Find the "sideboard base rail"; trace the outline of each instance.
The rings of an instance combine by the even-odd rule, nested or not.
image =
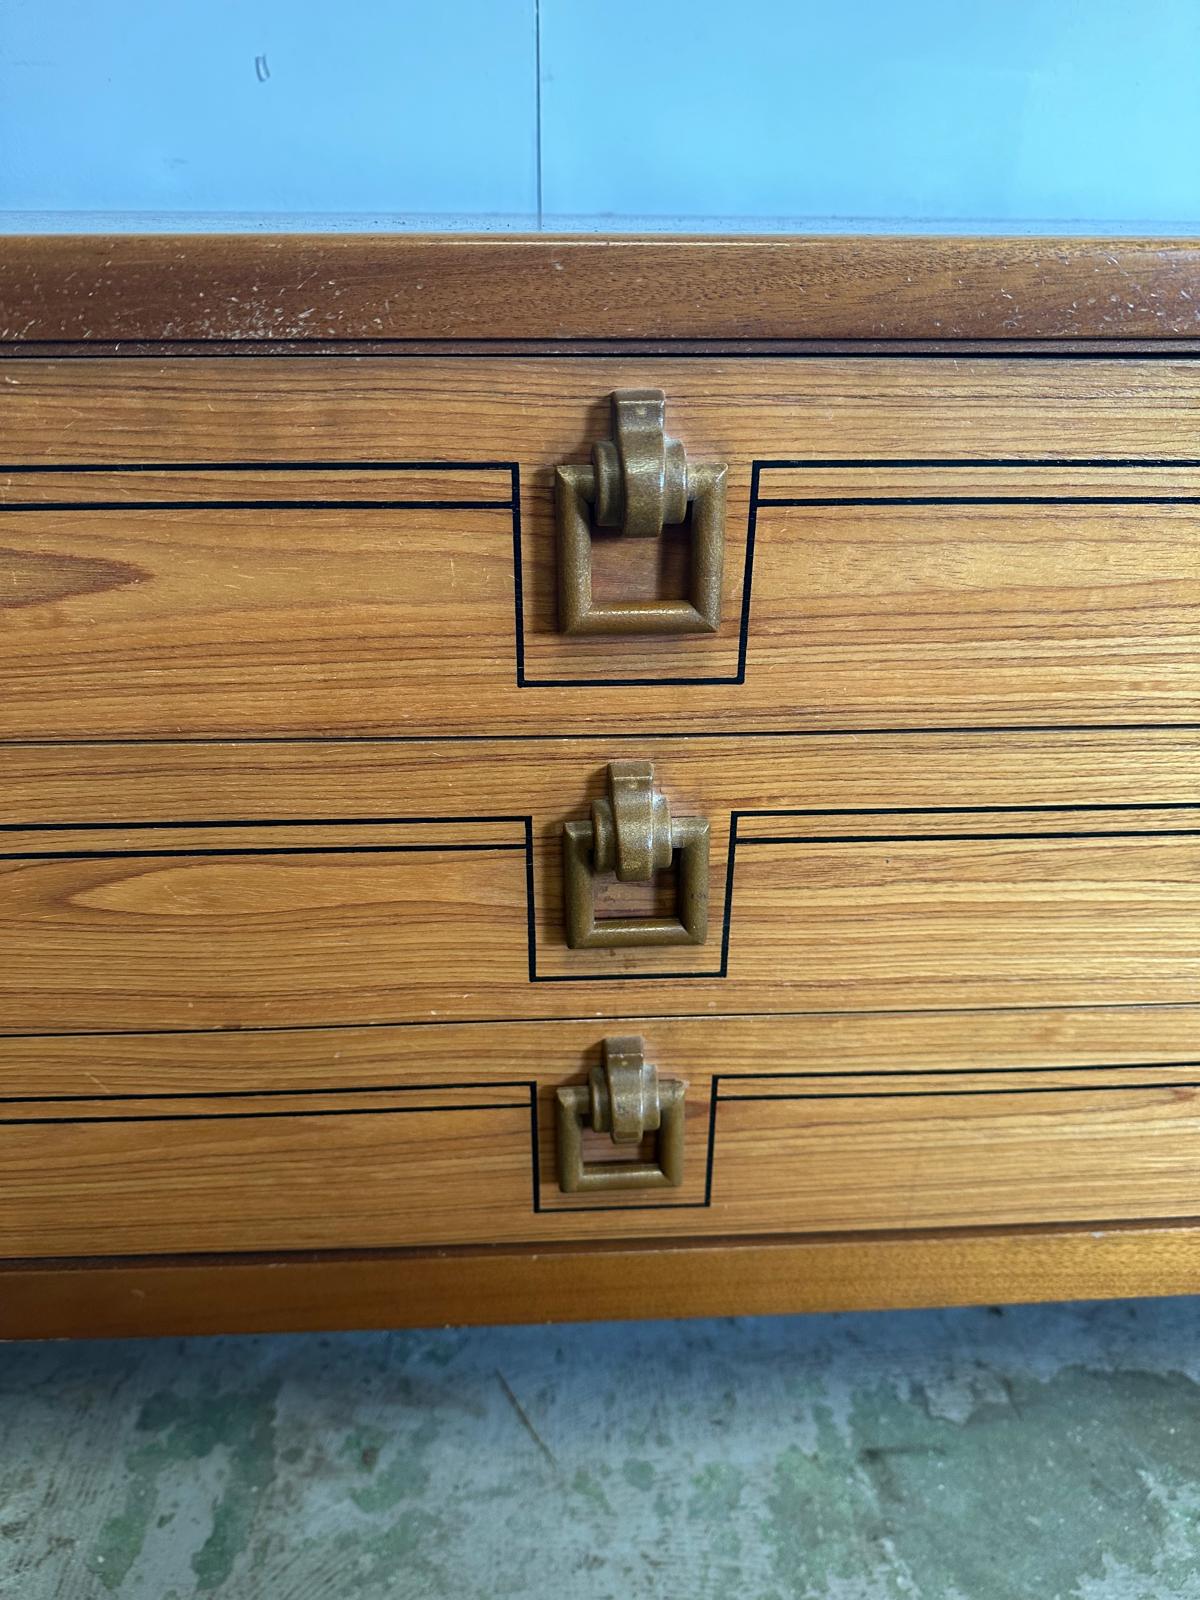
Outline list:
[[[435,1249],[272,1257],[190,1257],[14,1264],[0,1268],[0,1339],[95,1338],[423,1327],[822,1312],[1200,1294],[1200,1220],[1177,1223],[874,1235],[529,1248]]]

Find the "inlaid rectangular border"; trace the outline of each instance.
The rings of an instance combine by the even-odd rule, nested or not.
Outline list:
[[[112,473],[169,475],[173,473],[276,473],[298,478],[311,471],[332,476],[362,472],[399,475],[412,472],[503,473],[509,477],[509,497],[441,499],[392,497],[386,499],[309,497],[182,500],[143,499],[46,501],[0,498],[0,515],[49,512],[106,513],[146,510],[400,510],[435,509],[448,511],[507,510],[511,516],[514,620],[515,678],[518,688],[554,689],[722,685],[740,687],[746,683],[750,653],[755,551],[760,510],[776,508],[903,506],[1102,505],[1197,505],[1200,496],[1184,494],[965,494],[883,495],[876,493],[798,496],[763,494],[763,479],[776,471],[885,468],[894,472],[929,469],[1021,469],[1086,469],[1131,471],[1149,468],[1200,469],[1200,458],[1107,458],[1103,457],[943,458],[751,459],[748,515],[737,626],[736,664],[732,673],[659,675],[650,677],[606,676],[535,677],[527,671],[526,587],[520,464],[514,461],[442,461],[341,460],[93,463],[0,463],[0,475],[15,476],[19,484],[43,477],[91,476]],[[796,731],[858,734],[882,731],[852,726],[842,729]],[[82,734],[56,742],[87,743],[89,735]],[[0,739],[0,748],[25,740]],[[568,737],[568,729],[540,737]],[[926,729],[901,728],[887,731],[918,732]],[[1046,731],[1063,731],[1062,725],[1050,725]],[[752,730],[742,730],[741,737],[757,736]],[[242,736],[231,732],[221,736],[234,740]]]
[[[524,856],[526,942],[529,984],[622,985],[632,981],[683,982],[729,979],[738,849],[782,844],[854,846],[868,843],[900,846],[928,841],[1003,842],[1030,839],[1075,841],[1097,839],[1200,838],[1200,828],[1170,825],[1177,816],[1190,821],[1197,808],[1192,801],[1150,801],[1139,803],[1062,803],[932,807],[916,808],[916,815],[963,818],[959,831],[918,832],[904,820],[914,813],[911,807],[830,809],[758,808],[731,811],[722,912],[703,949],[713,954],[716,966],[607,972],[547,972],[539,969],[537,831],[538,819],[531,813],[444,816],[358,817],[332,822],[319,818],[207,819],[199,824],[179,821],[72,822],[0,825],[0,861],[129,857],[181,857],[351,853],[392,854],[429,850],[507,852]],[[367,830],[416,823],[469,827],[479,823],[510,823],[521,832],[522,842],[381,842],[367,837],[351,846],[331,844],[178,846],[166,843],[173,834],[207,828],[261,830],[327,826]],[[29,844],[32,837],[82,831],[96,837],[123,829],[151,832],[165,841],[161,847],[98,847],[88,850]],[[1161,815],[1161,825],[1095,828],[1077,824],[1080,817]],[[768,834],[741,833],[742,822],[778,818],[778,829]],[[447,1019],[432,1026],[451,1026],[458,1022],[532,1021],[541,1019],[512,1016]],[[1044,824],[1038,828],[1004,826],[1005,818],[1036,818]],[[411,1026],[427,1019],[387,1018],[374,1025]],[[24,836],[21,850],[4,850],[5,836]],[[859,832],[840,829],[838,821],[852,816]],[[352,1022],[326,1025],[355,1028],[366,1023]],[[273,1031],[251,1025],[238,1032]],[[828,818],[826,833],[813,826]],[[754,1014],[722,1010],[722,1016]],[[17,1031],[0,1035],[7,1038],[23,1036]],[[54,1031],[42,1029],[32,1036],[45,1036]],[[127,1030],[92,1030],[113,1034]]]

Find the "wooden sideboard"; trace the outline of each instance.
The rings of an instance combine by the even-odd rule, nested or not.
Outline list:
[[[1200,248],[1168,241],[248,237],[10,239],[0,265],[0,1336],[62,1336],[708,1314],[1189,1292],[1200,1286]]]

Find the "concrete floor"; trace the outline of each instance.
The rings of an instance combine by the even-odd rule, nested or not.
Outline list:
[[[477,1597],[745,1600],[1146,1600],[1200,1596],[1200,1301],[1047,1308],[483,1331],[0,1347],[0,1595],[6,1600],[176,1600],[203,1595],[253,1600],[472,1600]]]

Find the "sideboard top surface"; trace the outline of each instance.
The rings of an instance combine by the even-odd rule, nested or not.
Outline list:
[[[162,235],[21,236],[6,240],[0,260],[0,342],[224,341],[593,340],[999,340],[1179,340],[1200,337],[1200,240],[1151,239],[900,237],[644,237],[381,235]]]

